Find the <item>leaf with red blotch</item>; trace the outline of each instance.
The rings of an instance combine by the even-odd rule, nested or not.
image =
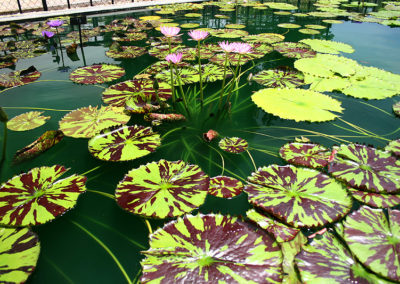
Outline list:
[[[36,70],[32,72],[23,75],[20,73],[24,70],[18,70],[20,71],[16,71],[6,74],[0,74],[0,86],[8,88],[13,87],[20,86],[37,80],[41,76],[40,72]]]
[[[326,148],[318,144],[312,143],[293,142],[285,144],[281,147],[279,153],[282,158],[291,164],[309,167],[314,168],[319,168],[324,167],[328,164],[328,160],[330,156],[330,151]]]
[[[209,194],[218,197],[230,199],[240,194],[242,191],[244,187],[242,182],[234,178],[225,176],[217,176],[210,179],[210,183]]]
[[[311,49],[311,47],[306,44],[302,43],[294,42],[281,42],[273,45],[274,49],[283,55],[283,56],[291,58],[310,58],[315,57],[317,53]]]
[[[24,131],[34,129],[41,126],[46,123],[47,120],[51,118],[50,116],[42,116],[43,112],[36,111],[32,111],[30,112],[24,113],[10,119],[7,124],[7,128],[14,131]]]
[[[364,191],[358,190],[350,187],[348,188],[353,197],[357,200],[372,207],[381,208],[388,208],[393,207],[400,204],[400,194],[383,194]]]
[[[385,151],[389,151],[390,152],[399,158],[400,158],[400,139],[395,140],[391,141],[390,141],[388,145],[385,147]]]
[[[118,79],[124,75],[125,75],[125,70],[119,66],[108,64],[95,64],[95,65],[83,67],[77,69],[71,72],[69,77],[73,82],[83,84],[96,84],[108,82]]]
[[[221,139],[218,145],[223,150],[230,153],[234,153],[237,154],[246,151],[248,147],[248,142],[245,140],[241,138],[237,137],[226,137],[222,139]]]

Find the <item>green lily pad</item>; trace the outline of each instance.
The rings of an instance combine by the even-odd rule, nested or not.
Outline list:
[[[230,17],[226,15],[215,14],[217,15],[213,16],[218,19],[229,19]]]
[[[261,34],[250,35],[243,37],[242,40],[251,43],[262,43],[271,44],[283,41],[285,38],[283,35],[274,33],[259,33]]]
[[[305,29],[299,29],[298,32],[305,34],[313,35],[320,34],[320,31],[309,28]]]
[[[246,151],[248,148],[248,142],[245,140],[241,138],[237,137],[225,137],[219,141],[219,147],[223,150],[230,153],[234,153],[237,154]]]
[[[286,42],[281,42],[273,45],[273,48],[284,56],[286,57],[293,58],[310,58],[315,57],[316,53],[316,52],[311,49],[308,45],[302,43]]]
[[[292,119],[296,121],[309,121],[316,122],[333,120],[339,116],[333,112],[342,113],[343,109],[341,106],[341,102],[326,95],[314,91],[301,89],[283,89],[267,88],[256,92],[251,97],[254,103],[265,111],[285,119]]]
[[[179,77],[179,79],[182,85],[195,83],[200,81],[200,79],[198,71],[194,68],[190,67],[183,68],[173,69],[173,75],[174,85],[178,87],[179,83],[176,71],[178,71]],[[155,78],[169,84],[171,83],[171,71],[172,70],[168,69],[156,74]]]
[[[75,206],[77,200],[80,194],[86,190],[85,186],[86,176],[73,175],[57,181],[68,169],[59,165],[50,167],[45,166],[31,169],[30,171],[14,177],[9,180],[0,187],[0,224],[8,226],[26,226],[42,224],[52,220]]]
[[[363,191],[355,189],[354,189],[350,187],[348,188],[353,197],[360,202],[376,208],[388,208],[393,207],[400,204],[400,194],[381,194]]]
[[[388,209],[388,219],[382,209],[372,209],[367,206],[363,206],[359,210],[352,213],[347,217],[343,223],[344,229],[344,235],[343,237],[350,249],[360,262],[377,274],[397,282],[400,280],[400,266],[399,262],[400,248],[400,211]]]
[[[198,23],[185,23],[187,24],[183,24],[179,27],[184,28],[192,29],[190,28],[196,28],[200,26]]]
[[[107,107],[102,106],[99,110],[97,106],[94,107],[90,106],[77,109],[65,115],[59,123],[60,130],[67,136],[78,138],[90,138],[98,134],[101,130],[120,125],[125,124],[130,120],[130,116],[124,113],[124,109],[120,107],[106,106]]]
[[[344,43],[325,40],[315,39],[304,39],[299,42],[309,45],[314,51],[322,53],[336,54],[340,54],[340,52],[350,53],[354,53],[354,49],[349,45]]]
[[[101,160],[108,161],[127,161],[139,158],[154,152],[161,144],[160,134],[152,132],[151,127],[147,127],[135,125],[133,126],[124,126],[115,130],[98,135],[90,139],[88,143],[89,151],[93,156]]]
[[[198,13],[188,13],[183,16],[187,17],[192,18],[197,18],[202,17],[202,14]]]
[[[265,2],[267,3],[263,3],[272,9],[285,10],[297,10],[298,8],[298,7],[291,4],[278,2]]]
[[[14,131],[24,131],[34,129],[41,126],[46,123],[46,121],[50,119],[52,117],[48,116],[44,116],[40,115],[44,112],[35,111],[31,111],[31,112],[24,113],[15,117],[14,117],[7,122],[7,128]]]
[[[266,87],[273,88],[294,88],[304,84],[304,76],[302,73],[295,70],[289,67],[284,66],[274,69],[268,70],[264,70],[253,76],[252,79],[258,83]]]
[[[124,36],[114,36],[113,35],[112,40],[120,42],[126,42],[137,41],[142,40],[147,38],[147,34],[144,32],[127,32],[129,33],[124,33]]]
[[[388,151],[395,155],[395,156],[400,157],[400,139],[395,140],[391,141],[390,141],[388,145],[385,147],[385,151]]]
[[[226,24],[225,27],[227,29],[243,29],[247,26],[240,24]]]
[[[33,272],[36,266],[40,250],[40,245],[38,237],[31,231],[27,228],[0,228],[0,241],[1,245],[0,254],[1,254],[0,261],[0,282],[5,283],[24,283],[32,272]]]
[[[108,50],[106,53],[107,56],[115,59],[124,58],[135,58],[144,55],[146,52],[146,48],[142,47],[134,46],[122,46],[122,51],[114,50]]]
[[[377,193],[388,193],[392,194],[400,191],[400,161],[398,160],[389,153],[367,146],[356,144],[350,144],[348,145],[342,145],[332,148],[338,151],[333,162],[329,164],[328,172],[336,178],[349,184],[351,187]]]
[[[291,15],[291,12],[285,11],[277,11],[273,12],[275,15],[279,15],[286,16]]]
[[[153,47],[148,50],[149,55],[153,56],[161,60],[165,60],[165,58],[169,53],[170,55],[169,46],[167,45],[159,45]],[[171,53],[175,53],[180,51],[181,47],[182,46],[171,45]]]
[[[238,38],[243,37],[248,35],[248,32],[243,30],[237,29],[214,29],[210,31],[210,33],[211,35],[219,38]]]
[[[282,158],[291,164],[309,167],[314,168],[320,168],[324,167],[328,165],[328,160],[331,153],[328,149],[321,145],[312,143],[292,142],[286,144],[281,147],[279,153]]]
[[[224,68],[220,66],[213,64],[204,64],[201,66],[202,70],[202,78],[203,82],[214,82],[218,80],[222,80],[224,77]],[[231,76],[233,75],[232,71],[228,70],[225,71],[225,76]],[[198,70],[198,65],[196,65],[192,67],[195,69]]]
[[[289,23],[281,23],[277,25],[279,27],[289,29],[296,29],[301,27],[300,25]]]
[[[322,25],[318,25],[310,24],[309,25],[305,25],[306,28],[310,29],[319,30],[326,29],[327,27]]]
[[[182,160],[171,162],[163,159],[157,162],[152,162],[130,171],[118,185],[115,194],[118,205],[129,212],[143,216],[163,219],[167,217],[173,217],[180,216],[197,208],[204,203],[209,187],[209,177],[196,165],[187,164]]]
[[[19,86],[30,83],[37,80],[41,75],[40,71],[35,70],[35,71],[24,74],[25,73],[20,73],[24,71],[22,70],[18,70],[20,71],[16,71],[6,74],[0,74],[0,86],[8,88],[13,87]]]
[[[233,217],[212,214],[206,215],[200,214],[196,216],[188,215],[175,221],[170,222],[150,236],[150,249],[141,253],[147,256],[141,263],[143,270],[141,282],[146,283],[152,282],[161,284],[172,283],[205,283],[209,282],[232,283],[281,283],[282,271],[282,254],[278,245],[272,238],[262,231],[256,231],[246,223],[239,221]]]
[[[242,182],[234,178],[225,176],[217,176],[210,179],[209,191],[208,192],[209,194],[217,197],[226,198],[230,199],[238,195],[242,192],[243,188],[244,187]]]
[[[115,65],[105,64],[95,64],[97,65],[88,66],[79,68],[70,73],[69,77],[73,82],[83,84],[96,84],[108,82],[118,79],[124,75],[125,75],[124,69],[120,67]]]
[[[322,22],[330,24],[341,24],[344,22],[340,20],[338,20],[324,19],[326,20],[322,20]]]
[[[294,227],[316,227],[335,222],[346,215],[350,210],[352,206],[352,201],[342,183],[314,169],[300,168],[290,165],[283,166],[271,165],[270,166],[261,168],[250,177],[247,178],[251,184],[245,186],[245,191],[248,195],[249,201],[253,205],[262,209],[277,218]]]
[[[312,90],[320,92],[331,92],[335,90],[341,91],[346,88],[352,85],[349,79],[347,78],[343,78],[339,76],[334,75],[334,76],[328,78],[315,76],[306,73],[304,79],[305,83],[307,84],[311,84],[309,89]]]

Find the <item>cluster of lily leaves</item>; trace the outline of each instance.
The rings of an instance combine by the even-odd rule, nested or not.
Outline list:
[[[199,166],[182,160],[172,161],[161,159],[130,170],[116,186],[114,198],[121,208],[139,216],[158,219],[175,218],[149,236],[149,249],[143,252],[141,283],[160,283],[186,282],[195,283],[218,281],[225,283],[390,283],[400,281],[399,247],[400,241],[400,211],[391,208],[400,204],[400,140],[391,141],[384,150],[359,144],[341,144],[330,149],[304,138],[281,146],[278,154],[290,164],[283,166],[274,164],[260,167],[248,177],[246,184],[230,176],[209,177]],[[282,67],[263,70],[249,78],[264,87],[251,96],[254,103],[265,111],[283,119],[314,122],[334,120],[343,112],[342,102],[322,92],[338,91],[355,98],[383,99],[400,93],[400,75],[364,65],[340,55],[355,52],[352,47],[344,43],[313,39],[285,43],[285,35],[269,33],[252,35],[237,25],[219,29],[208,29],[211,38],[241,40],[252,45],[252,52],[244,55],[229,54],[230,70],[224,70],[225,54],[215,42],[204,44],[200,50],[201,63],[202,77],[193,61],[197,60],[197,49],[182,44],[180,37],[173,38],[171,51],[183,53],[183,62],[178,64],[180,81],[170,81],[172,71],[164,58],[170,51],[167,39],[159,35],[150,48],[123,44],[127,42],[147,40],[147,31],[166,25],[159,16],[148,16],[140,19],[126,18],[98,28],[83,31],[84,42],[95,35],[112,32],[114,42],[105,54],[114,59],[139,57],[147,52],[159,60],[131,79],[113,84],[102,92],[102,101],[108,106],[87,106],[69,112],[59,122],[59,129],[47,132],[16,153],[13,162],[17,163],[31,159],[57,144],[64,136],[88,139],[88,151],[98,160],[114,162],[129,161],[143,157],[155,151],[162,143],[161,135],[150,126],[128,125],[132,114],[140,114],[154,126],[162,122],[186,121],[185,113],[168,113],[173,93],[181,83],[185,85],[229,79],[235,75],[235,67],[247,64],[276,51],[289,58],[295,58],[294,68]],[[61,178],[69,169],[61,165],[36,167],[4,182],[0,188],[0,235],[2,247],[0,282],[23,283],[35,268],[40,250],[39,239],[29,228],[52,220],[74,207],[80,194],[86,191],[86,176],[77,174]],[[0,59],[1,68],[13,66],[18,59],[36,56],[47,51],[42,47],[48,42],[41,39],[19,41],[19,36],[27,32],[39,35],[45,27],[43,23],[1,27],[0,32],[2,36],[15,36],[16,40],[0,44],[0,49],[11,53]],[[343,4],[339,1],[317,1],[318,12],[311,12],[308,16],[331,18],[338,16],[348,16],[355,21],[372,21],[387,25],[398,25],[400,14],[399,4],[387,3],[384,10],[373,12],[367,17],[340,9],[372,5],[368,3]],[[208,194],[221,198],[234,198],[244,191],[253,207],[247,211],[245,219],[219,214],[189,214],[204,203]],[[70,80],[78,84],[101,84],[117,80],[126,74],[124,68],[111,64],[95,64],[76,69],[69,74]],[[247,3],[205,2],[204,3],[161,6],[156,14],[167,15],[182,10],[200,9],[207,5],[218,6],[222,12],[230,12],[237,5],[259,9],[296,10],[295,6],[285,3]],[[39,111],[29,111],[7,121],[7,129],[14,131],[25,131],[39,127],[52,118]],[[42,75],[34,67],[0,75],[0,86],[8,88],[30,84]],[[223,137],[217,141],[220,149],[233,154],[248,153],[249,142],[239,137]],[[61,42],[65,47],[78,40],[77,32],[71,32]],[[186,13],[187,18],[201,17],[200,13]],[[399,102],[392,107],[399,116],[400,107]],[[362,205],[354,208],[355,199]]]

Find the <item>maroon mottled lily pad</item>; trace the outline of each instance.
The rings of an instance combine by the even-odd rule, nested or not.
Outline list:
[[[367,206],[363,206],[359,210],[352,213],[347,217],[343,223],[344,229],[344,239],[350,249],[360,262],[377,274],[397,282],[400,281],[400,211],[396,210],[388,210],[387,218],[385,212],[380,209],[373,209]]]
[[[166,69],[170,69],[169,64],[167,61],[163,60],[164,61],[159,61],[151,65],[147,68],[146,67],[145,72],[146,74],[155,75],[165,70]],[[190,66],[190,64],[186,62],[180,62],[176,65],[179,69],[184,68],[186,68]]]
[[[353,197],[357,200],[363,203],[373,207],[380,208],[388,208],[393,207],[400,204],[400,194],[382,194],[363,191],[357,190],[350,187],[349,190]]]
[[[213,29],[209,31],[211,35],[220,38],[238,38],[243,37],[248,35],[248,32],[243,30],[233,29]]]
[[[42,116],[43,112],[35,111],[31,111],[19,115],[14,117],[8,121],[7,126],[8,129],[15,131],[24,131],[34,129],[41,126],[46,123],[46,121],[50,119],[52,117],[48,116]]]
[[[22,85],[36,81],[41,75],[41,73],[35,69],[31,71],[33,72],[23,72],[26,70],[21,70],[12,72],[7,74],[0,74],[0,86],[8,88]]]
[[[157,162],[152,162],[130,171],[118,185],[115,194],[117,202],[122,208],[132,213],[148,217],[162,218],[180,216],[197,208],[204,203],[209,187],[209,177],[196,165],[187,164],[182,160],[172,162],[163,159]]]
[[[398,139],[390,142],[389,143],[385,148],[385,151],[388,151],[395,155],[395,156],[400,157],[400,139]]]
[[[264,70],[253,76],[253,80],[262,85],[269,88],[294,88],[304,84],[304,75],[300,72],[296,70],[286,66],[282,66],[277,68],[268,70]]]
[[[106,53],[107,56],[115,59],[126,58],[135,58],[144,55],[146,52],[146,48],[142,47],[134,46],[121,46],[122,51],[114,50],[108,50]]]
[[[112,37],[112,40],[122,42],[127,42],[143,40],[143,39],[147,38],[147,34],[143,32],[128,32],[123,35],[125,36],[120,36],[116,35]]]
[[[8,67],[14,66],[18,59],[12,56],[3,56],[1,57],[0,58],[0,69]]]
[[[328,160],[331,154],[328,149],[321,145],[312,143],[293,142],[285,144],[281,147],[279,153],[282,158],[292,164],[314,168],[324,167],[328,165]]]
[[[167,45],[157,45],[159,46],[155,46],[148,50],[149,55],[153,56],[161,60],[165,60],[165,57],[170,53],[169,46]],[[171,46],[171,53],[173,53],[178,52],[181,48],[181,46],[178,46],[175,45]]]
[[[333,162],[329,164],[329,172],[336,178],[348,183],[351,187],[377,193],[396,193],[400,191],[400,162],[388,152],[381,151],[371,147],[357,144],[351,144],[347,145],[341,145],[332,149],[338,151]]]
[[[246,223],[239,221],[235,218],[218,214],[202,215],[197,216],[187,215],[183,218],[168,223],[162,228],[153,233],[150,237],[150,249],[141,253],[147,256],[141,263],[143,270],[141,282],[146,284],[155,279],[159,284],[176,283],[207,283],[211,282],[232,283],[280,283],[282,279],[282,254],[278,245],[272,238],[262,231],[255,231],[253,227]]]
[[[248,142],[245,140],[241,138],[237,137],[226,137],[222,139],[221,139],[218,145],[223,150],[230,153],[234,153],[237,154],[246,151],[248,147]]]
[[[295,261],[295,256],[301,251],[303,246],[309,241],[305,235],[301,233],[296,234],[296,237],[290,241],[286,242],[280,243],[281,248],[284,259],[283,260],[283,269],[284,275],[282,283],[293,284],[302,284],[298,275],[298,270]]]
[[[235,53],[227,54],[228,58],[228,59],[227,63],[234,66],[239,65],[243,65],[250,61],[254,59],[250,54],[246,54],[240,55]],[[220,53],[218,54],[217,54],[213,57],[209,59],[209,61],[215,64],[220,66],[224,66],[226,58],[226,54],[224,53]]]
[[[124,69],[120,67],[115,65],[105,64],[95,64],[97,65],[88,66],[79,68],[70,73],[70,80],[77,83],[84,84],[96,84],[108,82],[118,79],[124,75],[125,75]]]
[[[68,169],[60,165],[56,165],[51,167],[46,166],[32,169],[28,172],[14,177],[9,180],[0,187],[0,224],[8,226],[25,226],[42,224],[52,220],[75,206],[77,200],[79,195],[86,190],[85,185],[86,177],[77,175],[73,175],[57,181]]]
[[[394,104],[393,105],[392,107],[395,114],[399,116],[400,116],[400,101]]]
[[[328,176],[314,169],[300,168],[290,165],[285,166],[272,165],[261,168],[256,172],[251,175],[248,179],[251,184],[245,186],[245,192],[248,193],[249,202],[290,225],[296,227],[316,227],[335,222],[347,214],[350,210],[352,205],[352,201],[343,184]]]
[[[303,43],[291,42],[281,42],[273,45],[274,49],[283,55],[283,56],[291,58],[306,58],[315,57],[317,53],[311,49],[311,47]]]
[[[232,198],[240,194],[242,191],[244,187],[242,182],[234,178],[225,176],[217,176],[210,179],[210,184],[209,191],[208,193],[212,195],[217,197],[228,198]]]

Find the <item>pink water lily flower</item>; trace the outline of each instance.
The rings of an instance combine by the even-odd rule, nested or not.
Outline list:
[[[200,30],[191,30],[188,34],[192,39],[198,41],[203,40],[210,34],[206,31]]]
[[[65,23],[61,20],[51,20],[47,22],[47,25],[51,27],[58,27],[64,24]]]
[[[165,58],[166,61],[171,62],[174,64],[178,64],[177,63],[181,62],[183,53],[171,53],[173,54],[168,54]]]
[[[234,47],[234,43],[230,43],[226,41],[222,41],[224,42],[218,42],[218,43],[222,50],[228,53],[232,52],[233,51],[235,46]]]
[[[180,28],[178,27],[161,26],[160,26],[160,30],[164,35],[164,36],[168,37],[172,37],[177,36],[180,30]]]
[[[237,43],[233,43],[233,52],[236,53],[242,54],[246,54],[251,52],[252,46],[249,44],[248,43],[236,42]]]
[[[43,32],[42,30],[42,36],[44,36],[46,38],[51,38],[56,34],[54,33],[53,32],[44,30]]]

